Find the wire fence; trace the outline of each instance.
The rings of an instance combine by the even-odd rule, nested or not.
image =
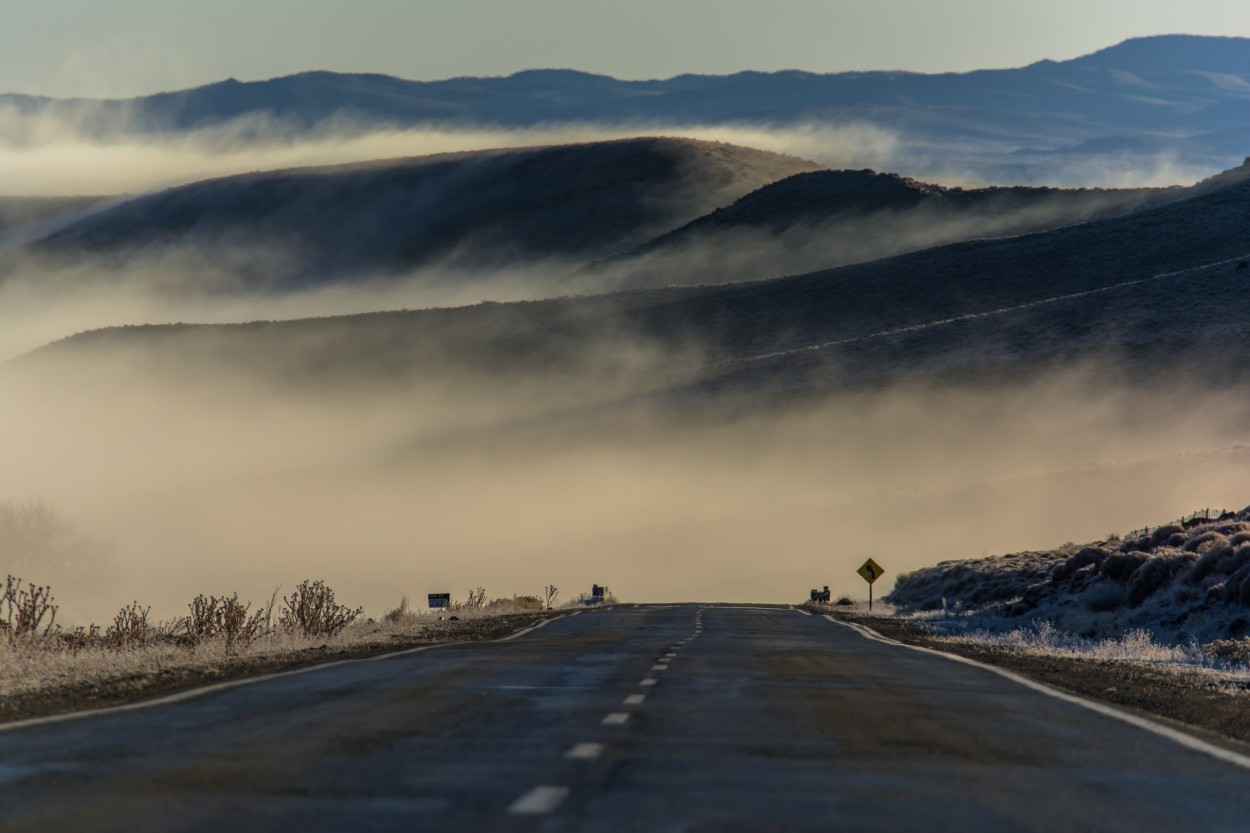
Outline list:
[[[1159,529],[1174,524],[1186,528],[1213,521],[1227,520],[1237,517],[1237,513],[1231,510],[1206,508],[1182,517],[1174,521],[1152,527],[1145,527],[1133,530],[1121,537],[1122,540],[1133,539],[1151,536]]]

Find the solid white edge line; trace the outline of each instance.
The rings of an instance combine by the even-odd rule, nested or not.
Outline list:
[[[1221,747],[1179,730],[1138,715],[1127,712],[1106,704],[1064,691],[1004,669],[961,656],[921,646],[907,644],[888,638],[865,626],[841,621],[830,615],[824,615],[829,621],[853,630],[868,639],[886,644],[936,656],[989,671],[1038,692],[1066,702],[1071,703],[1152,733],[1192,750],[1250,771],[1250,757]]]
[[[548,619],[504,637],[476,642],[450,642],[427,645],[364,657],[339,660],[288,670],[241,678],[189,689],[149,700],[20,720],[0,724],[0,733],[92,717],[105,716],[178,703],[243,686],[332,668],[353,663],[367,663],[405,656],[432,650],[470,644],[488,644],[510,641],[525,635],[561,619],[580,614],[581,610]]]
[[[567,787],[545,785],[535,787],[520,797],[509,806],[508,813],[518,815],[529,815],[550,813],[566,798],[570,791]]]

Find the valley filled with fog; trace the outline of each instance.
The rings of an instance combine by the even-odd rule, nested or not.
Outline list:
[[[1203,140],[1182,144],[1165,119],[1102,153],[1095,124],[1050,125],[1042,149],[1002,134],[981,146],[952,129],[955,105],[870,111],[852,96],[835,119],[808,101],[794,113],[726,112],[687,89],[687,109],[577,110],[434,120],[421,114],[295,113],[281,100],[266,114],[226,111],[191,122],[161,115],[164,102],[39,105],[0,99],[0,502],[51,507],[69,527],[58,546],[20,554],[24,578],[54,585],[67,623],[99,621],[136,597],[172,617],[198,592],[267,597],[274,585],[321,577],[373,612],[428,592],[484,586],[500,596],[607,582],[622,599],[801,601],[810,585],[862,594],[854,567],[871,555],[894,576],[938,562],[1085,541],[1162,522],[1199,507],[1239,508],[1250,500],[1250,416],[1246,396],[1250,176],[1214,118]],[[1113,78],[1115,51],[1099,61],[1027,69]],[[1225,111],[1229,101],[1176,82],[1168,95]],[[978,131],[1006,122],[985,99]],[[1129,104],[1105,117],[1145,118]],[[568,79],[529,77],[539,88]]]

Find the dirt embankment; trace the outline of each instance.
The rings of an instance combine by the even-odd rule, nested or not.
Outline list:
[[[186,689],[274,672],[294,670],[346,659],[360,659],[422,646],[496,639],[563,614],[567,611],[546,611],[432,623],[409,634],[393,634],[382,640],[333,647],[325,645],[288,652],[234,656],[209,667],[172,668],[0,697],[0,723],[29,718],[115,706],[153,698]]]
[[[857,616],[832,611],[838,618],[867,627],[887,637],[906,644],[917,645],[961,656],[999,667],[1065,691],[1185,725],[1216,741],[1229,739],[1250,744],[1250,691],[1236,683],[1217,679],[1214,675],[1201,671],[1123,661],[1088,660],[1030,654],[1017,649],[960,643],[934,637],[911,623],[886,618]]]

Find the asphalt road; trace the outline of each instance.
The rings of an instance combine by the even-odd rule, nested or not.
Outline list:
[[[480,830],[813,831],[1212,831],[1250,831],[1250,771],[1136,726],[1047,695],[980,668],[868,639],[848,628],[795,610],[686,606],[618,608],[566,617],[510,641],[460,645],[294,674],[148,708],[0,731],[0,831],[14,831],[447,831]]]

